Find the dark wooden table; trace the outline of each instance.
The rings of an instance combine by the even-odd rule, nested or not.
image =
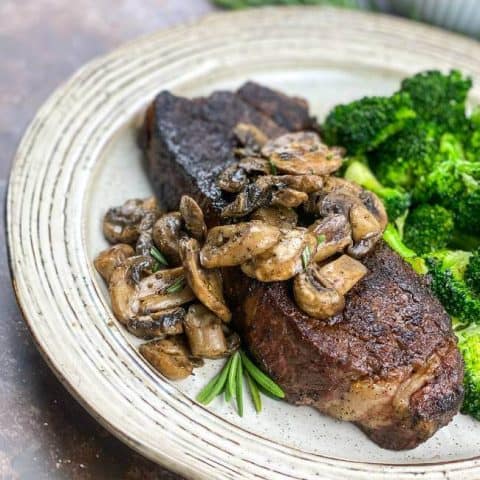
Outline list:
[[[0,334],[0,479],[40,480],[45,479],[131,479],[176,479],[180,478],[164,470],[129,449],[98,425],[67,392],[46,365],[34,346],[16,303],[10,281],[5,242],[3,237],[0,246],[0,303],[1,307]],[[214,10],[208,0],[0,0],[0,192],[3,212],[9,171],[16,147],[24,130],[38,108],[51,92],[80,66],[93,57],[109,51],[124,42],[137,36],[193,19]],[[1,231],[4,236],[4,219],[1,215]]]

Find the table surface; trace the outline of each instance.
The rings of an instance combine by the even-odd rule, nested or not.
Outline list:
[[[57,479],[94,480],[113,479],[146,480],[152,479],[179,480],[178,476],[168,472],[128,448],[101,427],[62,386],[39,355],[18,309],[11,285],[4,237],[0,243],[0,303],[2,310],[0,327],[0,479]],[[208,0],[77,0],[70,2],[63,0],[0,0],[0,57],[2,61],[0,80],[0,208],[3,213],[9,171],[16,147],[27,125],[48,95],[80,66],[95,56],[102,54],[135,37],[163,28],[192,20],[214,10]],[[3,214],[0,219],[0,232],[5,233]]]

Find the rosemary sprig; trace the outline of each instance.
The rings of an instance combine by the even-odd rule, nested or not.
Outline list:
[[[218,374],[205,386],[197,396],[197,400],[201,403],[206,405],[210,403],[217,395],[221,393],[226,383],[233,357],[230,357],[229,359],[219,374]]]
[[[164,256],[157,247],[153,246],[150,250],[150,254],[158,263],[159,264],[165,266],[169,266],[168,262]]]
[[[215,397],[225,392],[225,401],[230,402],[232,398],[235,398],[238,414],[242,417],[244,412],[243,391],[243,378],[245,377],[253,404],[256,412],[260,412],[262,408],[262,404],[260,392],[275,399],[284,398],[285,395],[283,391],[276,383],[260,370],[252,362],[243,351],[239,350],[232,355],[221,370],[201,391],[197,397],[197,401],[205,405],[209,404]]]
[[[183,290],[185,287],[185,279],[182,275],[173,283],[170,286],[166,288],[165,292],[170,294],[171,293],[176,293]]]
[[[269,159],[270,170],[272,175],[277,175],[277,168],[275,164],[273,163],[271,159]]]
[[[250,359],[241,351],[240,353],[242,360],[244,366],[248,372],[256,382],[273,395],[279,398],[284,398],[285,394],[281,388],[269,377],[256,367]]]
[[[236,374],[236,382],[235,389],[237,409],[239,416],[243,418],[243,373],[242,362],[239,355],[239,360],[237,365]],[[235,353],[238,354],[238,352]]]
[[[321,234],[316,237],[317,241],[317,245],[320,245],[324,243],[326,239],[326,236],[323,234]]]
[[[247,370],[246,369],[244,373],[250,393],[255,409],[257,413],[260,413],[262,408],[262,403],[261,398],[258,387],[251,377]]]
[[[311,251],[309,245],[306,245],[303,251],[301,257],[304,270],[305,268],[306,270],[308,266],[311,258]]]

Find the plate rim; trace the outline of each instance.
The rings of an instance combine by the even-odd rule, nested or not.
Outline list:
[[[32,134],[33,125],[59,94],[66,92],[85,72],[97,70],[105,60],[112,59],[124,52],[128,52],[151,41],[161,39],[180,32],[186,33],[201,28],[211,22],[227,22],[240,17],[251,17],[255,12],[245,11],[243,12],[217,12],[209,14],[197,20],[140,37],[122,45],[111,52],[93,59],[81,67],[55,90],[41,106],[27,128],[18,147],[8,180],[6,208],[7,256],[13,286],[17,302],[34,341],[42,356],[57,377],[77,401],[100,423],[129,446],[158,463],[158,455],[155,455],[136,439],[112,423],[84,398],[73,382],[69,379],[44,347],[34,328],[35,321],[24,297],[25,293],[19,289],[15,272],[15,254],[13,245],[14,240],[11,236],[13,229],[13,207],[15,200],[12,193],[18,166],[21,159],[22,148]],[[288,11],[300,16],[306,15],[309,10],[316,12],[334,12],[341,16],[372,20],[374,18],[381,23],[394,24],[410,29],[415,25],[416,30],[421,30],[426,34],[438,35],[456,43],[461,42],[480,52],[480,43],[457,34],[448,33],[433,27],[386,15],[367,12],[355,12],[329,7],[265,7],[260,9],[264,13],[268,14]],[[390,470],[385,475],[395,471],[399,473],[405,467],[419,467],[424,471],[430,467],[434,467],[434,471],[438,471],[437,467],[444,466],[465,467],[460,470],[452,468],[450,472],[480,473],[480,456],[446,462],[392,465],[375,462],[361,462],[342,460],[315,453],[316,457],[325,459],[328,463],[332,462],[353,467],[357,466],[378,469],[374,467],[386,467]],[[178,473],[196,478],[195,472],[183,463],[165,455],[162,459],[162,464]],[[412,475],[417,476],[418,472],[412,471]]]

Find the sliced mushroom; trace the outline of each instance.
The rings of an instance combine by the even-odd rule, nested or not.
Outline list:
[[[182,217],[180,212],[171,212],[161,216],[156,222],[153,228],[153,240],[155,244],[172,265],[177,265],[181,262],[178,249],[178,242],[182,235]]]
[[[200,251],[200,247],[198,241],[194,239],[182,238],[179,243],[180,250],[180,254],[187,281],[199,301],[212,311],[224,321],[228,322],[231,318],[231,313],[226,304],[223,295],[223,286],[221,274],[217,269],[205,269],[201,266],[199,257]]]
[[[319,191],[323,188],[324,182],[324,177],[317,175],[279,175],[275,176],[272,176],[273,183],[285,185],[290,188],[298,191],[307,193],[308,194]]]
[[[388,222],[387,215],[383,204],[375,194],[364,189],[354,182],[349,181],[341,178],[331,176],[326,178],[323,190],[326,193],[334,193],[348,195],[355,197],[370,211],[379,223],[383,232]]]
[[[243,158],[239,162],[239,167],[244,170],[247,174],[254,173],[258,173],[267,175],[272,173],[272,168],[270,162],[266,159],[256,156],[248,156]]]
[[[355,242],[370,238],[373,236],[380,235],[382,232],[381,226],[373,214],[362,204],[354,204],[350,209],[349,215],[352,231],[352,237]]]
[[[324,283],[320,270],[317,264],[312,264],[307,270],[297,275],[294,280],[293,285],[293,289],[295,300],[299,308],[312,317],[322,319],[327,319],[341,312],[344,308],[345,304],[345,297],[332,286]]]
[[[204,306],[200,304],[195,304],[190,306],[184,322],[185,331],[192,354],[196,357],[213,358],[218,358],[226,355],[228,350],[227,340],[224,334],[222,320]]]
[[[184,269],[181,266],[176,268],[161,270],[144,278],[138,283],[136,295],[139,303],[138,310],[140,314],[146,315],[163,310],[177,307],[191,301],[196,297],[186,282]]]
[[[236,199],[222,210],[221,217],[242,217],[248,215],[254,210],[270,203],[276,186],[273,184],[270,176],[260,176],[255,182],[247,185],[242,192],[237,195]]]
[[[121,243],[134,244],[140,235],[139,226],[146,212],[151,211],[158,212],[158,207],[154,196],[143,200],[139,199],[130,199],[121,206],[112,208],[108,210],[104,218],[103,225],[103,232],[107,240],[111,243]]]
[[[134,255],[135,253],[134,249],[129,244],[116,244],[101,252],[94,261],[95,268],[107,283],[108,283],[115,268],[119,266],[128,258]]]
[[[309,174],[324,175],[333,173],[341,167],[343,159],[340,150],[334,147],[330,148],[321,142],[318,136],[312,132],[299,132],[284,135],[274,140],[267,142],[262,150],[262,154],[270,159],[273,165],[281,172],[300,175],[305,174]]]
[[[246,275],[264,282],[282,281],[290,279],[302,270],[309,262],[315,254],[317,242],[315,236],[305,228],[298,227],[283,232],[279,242],[274,246],[265,252],[242,264],[241,269]]]
[[[324,179],[323,193],[336,193],[340,194],[351,195],[355,197],[359,197],[364,190],[357,184],[348,180],[339,177],[329,176]]]
[[[181,198],[179,209],[184,221],[187,231],[196,239],[200,241],[206,236],[207,228],[204,219],[203,211],[194,199],[188,196],[184,195]]]
[[[240,192],[247,184],[248,180],[246,173],[244,169],[240,168],[238,164],[232,164],[223,171],[219,176],[217,182],[220,189],[227,192],[234,193]]]
[[[159,215],[158,210],[149,210],[151,211],[146,211],[138,227],[139,235],[136,244],[136,253],[139,255],[149,255],[150,251],[153,246],[153,227]]]
[[[264,146],[268,139],[264,133],[253,124],[242,123],[238,123],[235,127],[233,131],[236,137],[242,145],[254,151],[259,151]]]
[[[186,313],[185,309],[180,307],[159,311],[147,316],[142,316],[136,317],[130,320],[127,325],[127,329],[134,335],[140,338],[149,339],[157,337],[163,337],[171,335],[177,335],[183,333],[183,323]]]
[[[340,294],[344,295],[366,275],[368,271],[366,267],[360,262],[347,255],[342,255],[337,259],[324,265],[318,269],[318,274],[325,285],[330,285],[337,290]]]
[[[350,223],[344,215],[340,214],[333,214],[325,218],[317,221],[308,228],[316,236],[317,242],[317,248],[313,260],[317,262],[324,260],[337,253],[342,252],[347,248],[352,245],[351,230]]]
[[[280,228],[287,228],[296,226],[298,219],[297,213],[291,208],[279,206],[273,207],[263,207],[256,210],[251,214],[250,219],[253,220],[258,220],[273,226]]]
[[[277,191],[273,193],[271,203],[272,206],[281,206],[289,208],[294,208],[299,206],[304,202],[308,201],[308,196],[306,193],[295,190],[294,189],[285,187],[286,188],[281,188]]]
[[[178,336],[152,341],[144,344],[140,346],[139,350],[141,354],[153,367],[170,380],[179,380],[187,377],[193,372],[193,365],[189,357],[188,350],[183,339]]]
[[[363,190],[360,195],[360,198],[365,206],[375,217],[379,223],[382,231],[383,232],[388,222],[388,217],[383,202],[373,193],[366,190]]]
[[[262,149],[262,155],[268,158],[271,154],[280,150],[283,148],[298,144],[304,147],[315,147],[316,145],[321,144],[321,140],[317,133],[313,132],[303,131],[302,132],[288,133],[272,139],[265,143]]]
[[[349,216],[352,229],[352,236],[354,240],[353,245],[349,246],[347,250],[348,253],[355,258],[361,258],[371,251],[382,236],[383,230],[381,226],[372,213],[363,205],[355,205],[350,209]]]
[[[127,325],[131,319],[152,314],[162,310],[178,307],[194,299],[194,294],[186,283],[180,284],[184,274],[181,267],[169,270],[162,270],[141,279],[142,272],[150,270],[154,260],[150,257],[137,256],[129,258],[112,272],[109,284],[109,290],[114,314],[121,323]],[[170,291],[172,286],[177,284],[181,287]]]
[[[153,264],[153,260],[151,257],[135,256],[127,259],[119,266],[114,269],[110,277],[109,284],[109,289],[113,312],[116,318],[123,324],[127,324],[129,320],[137,315],[139,306],[137,295],[138,285],[143,271],[150,270]]]
[[[383,230],[381,222],[383,222],[381,208],[379,219],[363,204],[362,199],[347,193],[338,193],[338,191],[334,191],[322,198],[319,204],[319,210],[322,215],[327,216],[333,214],[341,214],[349,218],[352,228],[353,245],[349,246],[347,252],[352,256],[356,258],[360,258],[370,252],[381,237]]]
[[[225,267],[238,265],[267,250],[277,243],[280,237],[280,230],[276,227],[272,226],[260,221],[252,220],[252,221],[230,225],[218,226],[209,230],[206,241],[200,253],[200,261],[202,265],[207,268]]]

